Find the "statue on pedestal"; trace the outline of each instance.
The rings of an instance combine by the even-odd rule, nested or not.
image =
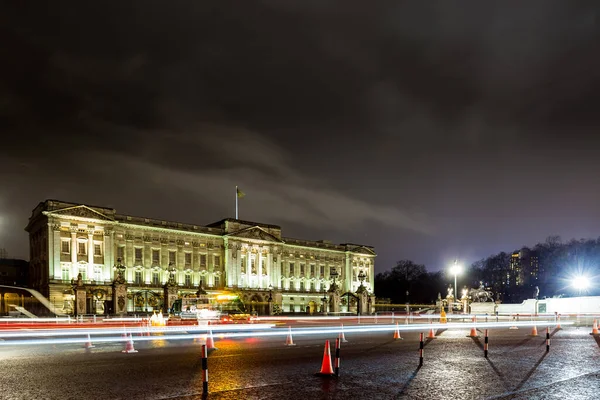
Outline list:
[[[451,285],[449,285],[447,291],[447,296],[445,297],[450,298],[454,298],[454,293],[453,286]]]

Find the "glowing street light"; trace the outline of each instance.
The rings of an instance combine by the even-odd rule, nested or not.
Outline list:
[[[457,296],[457,275],[461,273],[462,273],[462,267],[458,265],[457,260],[454,260],[454,265],[450,268],[450,272],[454,275],[454,298],[456,302]]]
[[[589,288],[590,284],[589,278],[585,276],[577,276],[573,278],[572,282],[572,286],[578,290],[580,292]]]

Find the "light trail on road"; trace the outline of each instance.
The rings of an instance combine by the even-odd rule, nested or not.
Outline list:
[[[132,336],[136,334],[145,334],[150,331],[138,328],[116,330],[77,331],[70,335],[87,335],[81,338],[40,339],[0,341],[0,346],[10,346],[56,344],[69,344],[86,343],[90,341],[86,336],[95,334],[93,341],[97,343],[125,342],[131,340],[135,342],[169,340],[191,340],[205,336],[214,330],[210,327],[204,327],[194,326],[193,329],[179,330],[183,332],[199,332],[173,335],[164,333],[173,333],[172,329],[156,328],[151,332],[164,334],[160,336]],[[399,325],[382,325],[352,326],[324,328],[319,327],[303,328],[298,328],[292,331],[294,336],[329,335],[337,335],[343,332],[350,333],[391,332],[397,329],[401,331],[426,331],[432,329],[467,329],[472,327],[479,328],[503,328],[518,327],[551,326],[556,324],[551,321],[538,321],[540,322],[490,323],[460,323]],[[288,329],[271,329],[267,331],[254,330],[247,333],[251,325],[237,327],[238,330],[245,330],[245,332],[224,332],[215,334],[221,339],[238,338],[246,338],[286,336],[290,333]],[[24,337],[39,337],[33,332],[24,332],[22,336],[10,336],[15,338]],[[101,335],[126,334],[129,336],[96,336]],[[564,322],[563,325],[573,325],[575,322]]]

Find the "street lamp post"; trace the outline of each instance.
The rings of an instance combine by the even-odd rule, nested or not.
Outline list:
[[[268,313],[269,315],[273,315],[273,304],[272,291],[273,287],[272,284],[269,284],[268,288],[269,292],[268,303]]]
[[[327,315],[327,300],[326,293],[324,285],[323,284],[322,289],[323,296],[322,298],[323,306],[322,304],[323,310],[323,314],[326,315]]]
[[[363,283],[366,277],[366,276],[362,270],[361,270],[358,275],[358,279],[360,283],[360,286],[358,287],[364,287]]]
[[[333,280],[331,285],[330,286],[329,291],[331,294],[330,303],[331,307],[331,311],[334,313],[338,313],[340,311],[339,306],[339,299],[337,294],[337,290],[338,288],[336,282],[336,278],[338,275],[337,271],[334,267],[333,270],[330,272],[330,276]],[[349,304],[348,307],[349,309]]]
[[[454,265],[451,267],[450,271],[454,276],[454,299],[456,302],[457,296],[457,275],[461,273],[462,271],[462,269],[458,264],[456,259],[454,262]]]

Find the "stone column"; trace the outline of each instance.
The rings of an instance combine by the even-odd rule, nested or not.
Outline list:
[[[351,256],[349,252],[346,252],[345,256],[345,260],[343,261],[344,269],[344,274],[346,278],[344,281],[343,289],[343,293],[344,292],[352,291],[352,284],[353,278],[352,263]]]
[[[53,267],[49,270],[54,272],[52,272],[54,279],[62,279],[62,271],[60,259],[61,259],[61,247],[60,228],[60,224],[53,224],[52,228],[53,242],[53,252],[52,257],[53,263]]]
[[[93,230],[88,230],[88,269],[87,276],[88,280],[95,279],[94,272],[94,249]]]
[[[128,280],[133,281],[132,270],[134,269],[130,268],[134,265],[134,245],[133,247],[134,236],[130,234],[125,234],[125,241],[124,260],[122,260],[124,266],[128,267],[125,273],[124,278],[127,282]],[[127,298],[124,299],[127,300]]]
[[[258,278],[258,282],[256,282],[256,286],[258,289],[262,289],[262,255],[259,250],[256,254],[255,258],[256,266],[256,277]]]
[[[243,286],[242,285],[241,270],[241,249],[240,247],[236,245],[233,251],[234,251],[236,255],[234,261],[234,268],[236,272],[234,280],[234,286],[239,287]]]
[[[78,273],[78,266],[77,257],[78,253],[77,232],[77,228],[72,226],[70,230],[71,238],[71,278],[77,277]]]
[[[103,280],[108,280],[112,275],[112,267],[114,263],[113,253],[114,245],[114,234],[112,230],[104,230],[104,261],[103,276]]]
[[[276,274],[274,270],[273,259],[273,255],[270,251],[267,255],[266,263],[267,269],[267,283],[268,281],[267,288],[269,284],[270,285],[274,288],[278,288],[278,285],[274,278],[276,277]]]
[[[372,263],[371,261],[368,270],[368,274],[369,274],[368,278],[369,286],[369,290],[372,292],[374,292],[374,259]]]

